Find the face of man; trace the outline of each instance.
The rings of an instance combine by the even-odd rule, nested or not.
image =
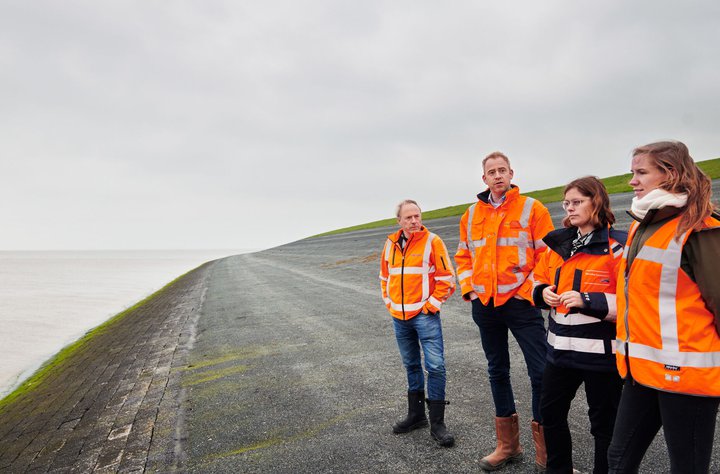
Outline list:
[[[422,223],[421,212],[418,206],[411,204],[404,204],[400,210],[400,214],[398,220],[399,225],[405,235],[406,238],[410,238],[413,232],[421,230]]]
[[[484,173],[482,177],[483,181],[490,189],[494,200],[499,200],[510,188],[513,175],[513,171],[506,160],[500,157],[488,159],[484,166]]]

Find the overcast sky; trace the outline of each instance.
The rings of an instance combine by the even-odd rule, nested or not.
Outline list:
[[[0,249],[159,249],[266,248],[329,230],[392,216],[396,201],[414,197],[426,210],[473,201],[482,186],[480,161],[489,151],[502,150],[511,158],[516,182],[524,192],[559,185],[584,174],[605,176],[628,172],[631,148],[658,139],[684,140],[697,161],[720,157],[720,4],[716,1],[564,1],[520,2],[395,0],[111,1],[0,1]]]

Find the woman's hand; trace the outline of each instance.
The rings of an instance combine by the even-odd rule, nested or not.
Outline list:
[[[542,291],[542,295],[545,302],[551,307],[556,307],[561,304],[560,300],[560,296],[553,291],[557,288],[555,285],[545,287]]]
[[[576,291],[568,291],[559,295],[559,303],[567,308],[584,308],[585,304],[580,293]]]

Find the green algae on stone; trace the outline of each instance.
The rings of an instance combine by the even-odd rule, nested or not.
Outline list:
[[[244,372],[249,368],[245,365],[238,365],[216,370],[210,370],[188,376],[182,380],[181,385],[185,387],[201,384]]]

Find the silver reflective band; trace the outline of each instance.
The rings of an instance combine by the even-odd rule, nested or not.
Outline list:
[[[517,272],[515,276],[517,280],[515,283],[503,285],[497,285],[498,293],[508,293],[513,290],[519,287],[524,283],[525,279],[523,273]]]
[[[553,311],[552,318],[557,324],[565,326],[571,326],[593,324],[601,323],[602,321],[600,319],[582,314],[583,313],[572,313],[568,314],[564,313],[560,313],[556,311]]]
[[[471,278],[472,276],[472,270],[467,270],[458,275],[458,279],[462,281],[463,280],[466,278]]]
[[[676,307],[676,296],[678,281],[678,274],[681,262],[682,246],[680,242],[684,242],[687,235],[685,232],[679,241],[673,238],[665,250],[645,245],[637,255],[634,260],[643,260],[661,264],[661,269],[658,307],[662,347],[664,351],[679,352],[679,343]]]
[[[628,342],[628,352],[631,357],[646,360],[660,364],[667,365],[672,365],[680,367],[707,368],[720,367],[720,352],[677,352],[664,350],[637,343]],[[617,340],[618,352],[623,355],[628,355],[623,346],[623,341]]]
[[[586,353],[605,354],[605,345],[603,340],[582,338],[574,337],[558,336],[548,330],[547,340],[550,345],[559,350],[565,350]],[[612,352],[615,353],[615,346],[612,344]]]
[[[449,275],[447,276],[441,276],[443,277],[434,276],[434,279],[437,281],[452,281],[454,277],[453,275]]]

